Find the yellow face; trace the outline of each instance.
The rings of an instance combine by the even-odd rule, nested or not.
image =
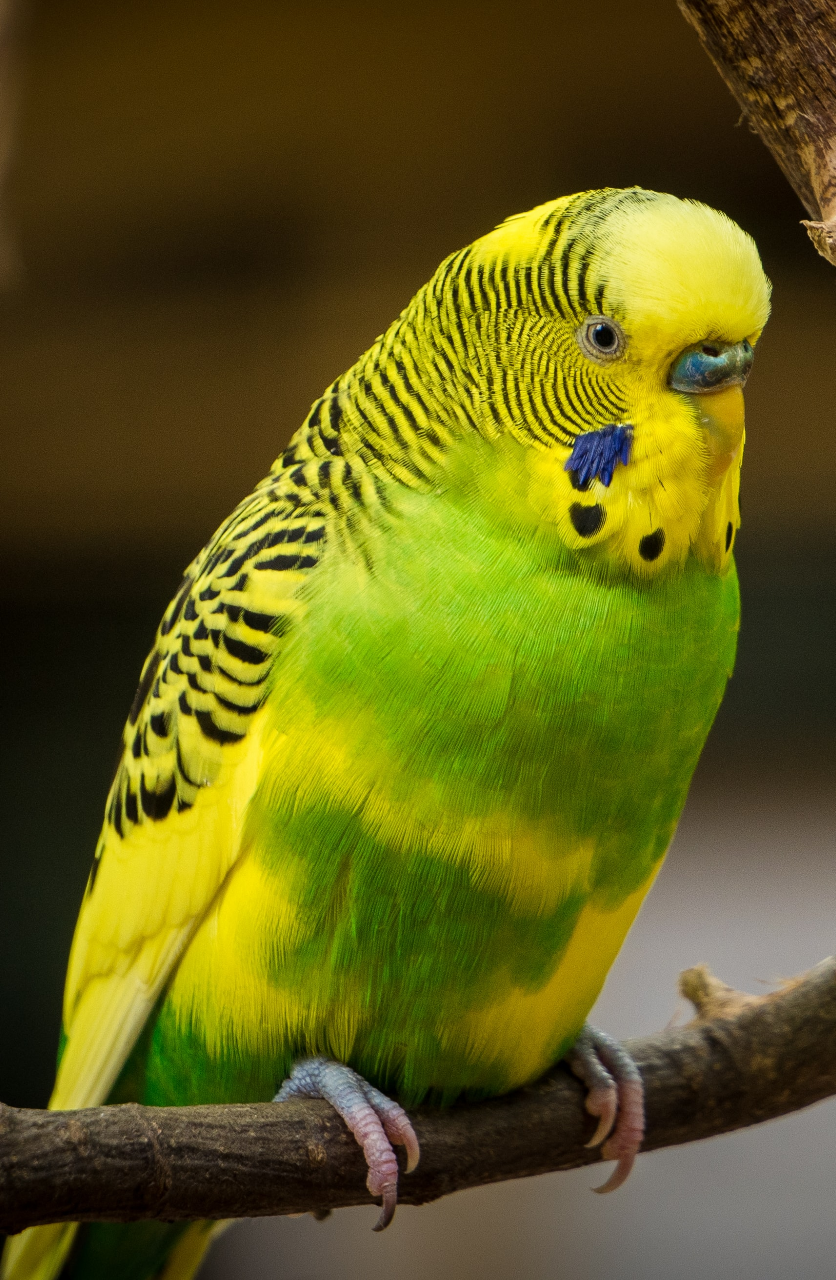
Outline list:
[[[501,323],[492,334],[493,356],[505,373],[513,363],[517,380],[537,387],[534,413],[511,416],[508,431],[531,444],[529,499],[570,547],[648,578],[683,562],[690,551],[721,572],[728,565],[739,520],[738,491],[744,432],[743,388],[769,308],[769,288],[753,242],[729,218],[701,205],[647,192],[611,192],[568,198],[513,219],[473,246],[475,260],[494,264],[494,272],[519,273],[552,283],[535,287],[538,314],[505,338]],[[548,439],[548,418],[558,426],[556,438]]]

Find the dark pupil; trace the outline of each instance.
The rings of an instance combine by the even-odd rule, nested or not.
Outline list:
[[[612,349],[616,343],[616,334],[612,327],[606,324],[601,323],[594,326],[591,333],[591,337],[595,346],[603,350],[608,351]]]

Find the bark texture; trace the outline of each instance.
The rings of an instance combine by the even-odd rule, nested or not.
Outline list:
[[[362,1154],[340,1120],[326,1103],[301,1102],[155,1109],[132,1104],[61,1113],[0,1107],[0,1231],[15,1233],[25,1227],[54,1221],[223,1218],[273,1215],[370,1203]],[[701,967],[683,972],[679,987],[697,1008],[697,1016],[688,1026],[626,1043],[640,1067],[645,1084],[648,1122],[645,1151],[729,1132],[793,1111],[836,1093],[836,960],[830,959],[771,994],[757,998],[734,991]],[[439,1111],[419,1109],[412,1116],[423,1149],[419,1169],[401,1180],[401,1203],[421,1204],[462,1188],[596,1163],[601,1155],[585,1146],[595,1126],[584,1110],[582,1087],[560,1066],[535,1085],[491,1102]]]
[[[818,252],[836,266],[836,3],[832,0],[677,0],[681,12],[695,28],[702,43],[751,124],[773,154],[811,218],[804,223]]]

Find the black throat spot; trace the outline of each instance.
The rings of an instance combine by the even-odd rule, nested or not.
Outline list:
[[[591,537],[601,529],[606,519],[606,511],[600,504],[588,505],[573,503],[570,508],[569,513],[573,527],[578,535],[582,537]]]
[[[642,558],[647,561],[654,561],[660,556],[665,544],[665,534],[663,529],[659,528],[641,539],[639,545],[639,552]]]

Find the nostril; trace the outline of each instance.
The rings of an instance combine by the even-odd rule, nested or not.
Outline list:
[[[704,345],[701,349],[702,353],[712,358],[717,358],[720,354],[720,350],[716,347],[708,345]]]

